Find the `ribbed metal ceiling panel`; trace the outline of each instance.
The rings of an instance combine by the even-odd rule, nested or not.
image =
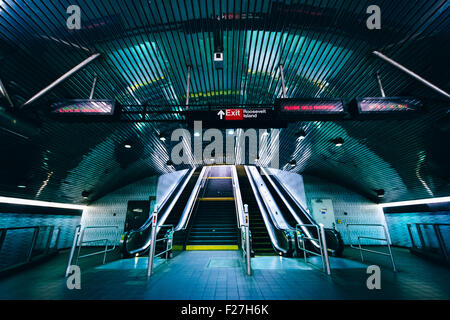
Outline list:
[[[158,123],[103,123],[75,124],[59,123],[44,116],[52,102],[68,98],[88,98],[94,77],[99,76],[94,98],[115,99],[121,104],[141,106],[146,104],[172,106],[185,104],[187,68],[191,65],[190,103],[203,105],[246,104],[270,104],[282,95],[279,63],[283,64],[288,97],[341,97],[348,101],[358,96],[379,96],[379,88],[372,74],[379,72],[387,96],[413,95],[422,98],[428,107],[426,114],[414,120],[314,122],[292,124],[280,134],[280,158],[283,165],[294,158],[298,166],[284,169],[318,175],[348,186],[374,199],[376,189],[385,189],[385,201],[415,199],[449,194],[449,149],[448,100],[373,55],[374,50],[382,52],[445,90],[449,90],[450,23],[448,1],[439,0],[353,1],[312,0],[306,1],[244,0],[164,0],[151,1],[137,0],[77,1],[55,0],[1,0],[0,5],[0,77],[17,107],[60,76],[93,54],[101,52],[101,57],[23,110],[40,118],[43,126],[39,135],[26,140],[0,130],[0,144],[2,148],[0,192],[9,195],[67,202],[83,202],[81,191],[88,190],[92,200],[122,185],[148,175],[171,171],[166,165],[172,144],[158,140],[158,133],[169,134],[178,125]],[[382,30],[366,29],[367,6],[377,4],[382,12]],[[82,11],[82,30],[68,30],[66,9],[71,5],[79,5]],[[214,51],[217,46],[223,46],[224,68],[219,70],[214,67]],[[301,127],[308,133],[306,139],[297,142],[295,135]],[[346,142],[337,149],[329,140],[341,136]],[[124,153],[123,146],[129,140],[135,144],[130,152]],[[17,189],[20,184],[27,184],[27,189]],[[0,104],[10,108],[1,97]]]

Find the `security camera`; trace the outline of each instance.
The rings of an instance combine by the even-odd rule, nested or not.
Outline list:
[[[224,59],[223,52],[215,52],[214,55],[214,64],[216,69],[223,69],[223,61]]]

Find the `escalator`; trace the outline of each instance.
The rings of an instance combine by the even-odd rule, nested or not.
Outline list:
[[[264,181],[285,219],[292,229],[295,229],[297,224],[312,224],[316,225],[316,223],[312,217],[308,214],[302,206],[295,201],[291,195],[275,176],[271,176],[271,180],[274,185],[270,182],[268,177],[264,174],[262,177]],[[325,229],[325,235],[328,251],[335,256],[341,256],[344,248],[343,240],[339,232],[334,229]],[[318,233],[316,227],[306,227],[307,230],[312,238],[318,238]],[[307,249],[319,252],[319,247],[308,241],[308,245]],[[294,211],[300,221],[295,218],[288,206]],[[281,198],[283,197],[285,201]]]
[[[187,182],[178,199],[174,199],[176,195],[187,181],[181,181],[159,210],[158,219],[160,219],[173,203],[171,202],[176,201],[176,202],[170,210],[169,214],[164,222],[164,225],[172,225],[175,229],[179,222],[183,211],[186,206],[194,186],[197,182],[201,169],[200,167],[195,169],[192,175]],[[140,228],[124,233],[121,242],[122,253],[124,257],[146,254],[149,248],[151,233],[151,222],[152,216],[150,213],[150,217]],[[164,237],[169,228],[167,227],[162,227],[157,235],[157,239]],[[160,241],[155,249],[156,253],[160,252],[164,250],[164,243]]]
[[[236,166],[238,176],[238,180],[243,204],[247,204],[250,224],[249,224],[252,237],[252,248],[255,255],[275,255],[276,253],[273,247],[261,213],[251,187],[249,179],[243,166]]]
[[[238,236],[237,221],[231,174],[231,168],[228,166],[214,166],[209,168],[209,172],[205,184],[197,201],[197,205],[195,209],[186,239],[186,250],[238,250]]]
[[[281,211],[283,215],[284,218],[291,228],[294,229],[298,223],[294,216],[293,216],[288,208],[280,196],[273,187],[269,181],[266,175],[261,175],[262,178],[264,182],[269,190],[277,205]],[[313,236],[316,238],[317,234]],[[306,219],[302,221],[308,221]],[[310,223],[308,222],[303,222],[306,223]]]

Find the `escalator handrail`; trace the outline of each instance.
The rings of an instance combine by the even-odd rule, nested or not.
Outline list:
[[[268,176],[269,180],[273,177],[278,183],[282,188],[283,190],[290,198],[302,212],[307,218],[311,224],[317,224],[313,217],[307,212],[305,207],[298,200],[286,186],[286,185],[282,183],[278,176],[274,175],[275,174],[270,175],[270,172]],[[271,180],[272,185],[274,185],[272,182]]]
[[[164,212],[163,216],[158,218],[156,233],[157,235],[161,228],[161,227],[165,222],[170,214],[174,206],[175,206],[183,192],[184,192],[187,185],[191,179],[193,175],[197,168],[193,168],[184,180],[182,186],[178,190],[177,194],[175,195],[174,199],[169,205],[169,206]]]
[[[157,205],[157,209],[158,215],[163,209],[165,214],[167,210],[165,207],[170,199],[174,200],[170,203],[175,203],[178,199],[184,188],[195,170],[195,167],[188,176],[187,172],[184,176],[183,176],[184,182],[181,188],[179,184],[175,184],[170,192],[168,192],[166,197],[162,200],[161,204]],[[147,229],[152,223],[152,214],[150,214],[149,217],[145,223],[140,227],[129,231],[129,234],[140,232],[141,232]],[[178,192],[174,197],[173,195],[173,191],[177,189],[178,187]],[[158,224],[160,224],[160,219],[158,219]],[[188,179],[184,179],[186,177]]]
[[[251,173],[247,166],[244,166],[249,182],[253,191],[254,195],[262,216],[265,225],[272,244],[275,249],[281,252],[286,253],[287,251],[280,246],[277,238],[274,231],[275,226],[272,220],[266,210],[257,187],[256,186]],[[251,220],[250,223],[251,225]]]
[[[175,232],[183,230],[187,230],[186,229],[188,225],[199,193],[202,186],[203,180],[204,175],[207,170],[207,167],[203,167],[200,173],[192,192],[184,209],[181,217],[178,224],[174,230]]]
[[[162,219],[158,219],[158,227],[156,231],[158,233],[161,227],[165,221],[168,215],[184,190],[186,186],[196,169],[194,167],[189,174],[189,170],[183,177],[184,180],[182,185],[176,184],[163,200],[160,207],[159,205],[156,209],[158,213],[164,209]],[[147,241],[141,246],[133,250],[129,251],[126,248],[126,244],[128,240],[132,234],[141,232],[151,227],[152,223],[152,214],[149,218],[139,229],[131,230],[126,233],[124,240],[124,247],[126,251],[130,254],[134,254],[143,251],[147,250],[151,242],[151,237],[148,237]],[[178,189],[178,190],[174,197],[173,191]],[[169,203],[167,202],[171,199],[173,200]],[[165,206],[168,205],[168,207]]]
[[[272,186],[275,191],[281,199],[286,207],[297,222],[298,225],[301,225],[301,228],[308,238],[311,238],[310,241],[316,248],[320,248],[320,244],[314,239],[313,239],[312,235],[309,231],[307,226],[310,225],[318,225],[313,221],[311,220],[306,222],[302,221],[300,217],[299,218],[295,210],[290,204],[284,196],[281,191],[278,187],[273,181],[271,175],[267,172],[265,168],[261,168],[267,179]],[[290,231],[294,230],[295,231],[297,231],[297,227],[296,225],[295,229],[291,226]],[[292,197],[292,195],[288,193],[288,195]],[[285,187],[283,191],[286,191]],[[300,209],[303,210],[302,206]],[[306,216],[309,217],[309,215]]]
[[[252,167],[246,166],[254,182],[255,182],[255,186],[259,193],[267,210],[267,212],[272,221],[273,225],[279,230],[289,230],[290,226],[284,218],[282,214],[277,214],[282,211],[280,209],[265,183],[262,177],[256,168],[257,167]],[[266,193],[263,192],[266,191]]]
[[[233,187],[233,191],[235,202],[236,211],[238,224],[238,228],[240,228],[245,225],[244,220],[245,219],[244,206],[242,199],[239,182],[238,180],[237,171],[235,166],[231,166],[232,183]]]

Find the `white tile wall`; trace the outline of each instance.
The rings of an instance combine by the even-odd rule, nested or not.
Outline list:
[[[147,178],[141,180],[121,188],[103,197],[90,205],[84,210],[81,222],[82,226],[115,226],[117,229],[112,228],[108,229],[87,229],[84,240],[108,239],[112,241],[120,242],[120,237],[123,233],[126,216],[128,201],[137,200],[148,200],[150,196],[156,196],[159,203],[168,194],[167,190],[172,190],[173,186],[179,182],[186,170],[184,170],[158,176],[154,176]]]
[[[381,207],[363,196],[341,186],[313,176],[303,175],[303,179],[305,186],[305,190],[308,207],[311,211],[311,199],[332,199],[335,216],[336,220],[342,220],[342,224],[336,224],[336,228],[341,234],[345,244],[348,244],[348,233],[345,224],[351,223],[378,224],[386,225],[384,215]],[[361,235],[373,237],[384,237],[382,229],[373,227],[350,227],[350,235],[353,243],[357,243],[357,236]],[[381,244],[381,242],[372,240],[361,240],[361,244]],[[343,214],[347,211],[347,215]]]

